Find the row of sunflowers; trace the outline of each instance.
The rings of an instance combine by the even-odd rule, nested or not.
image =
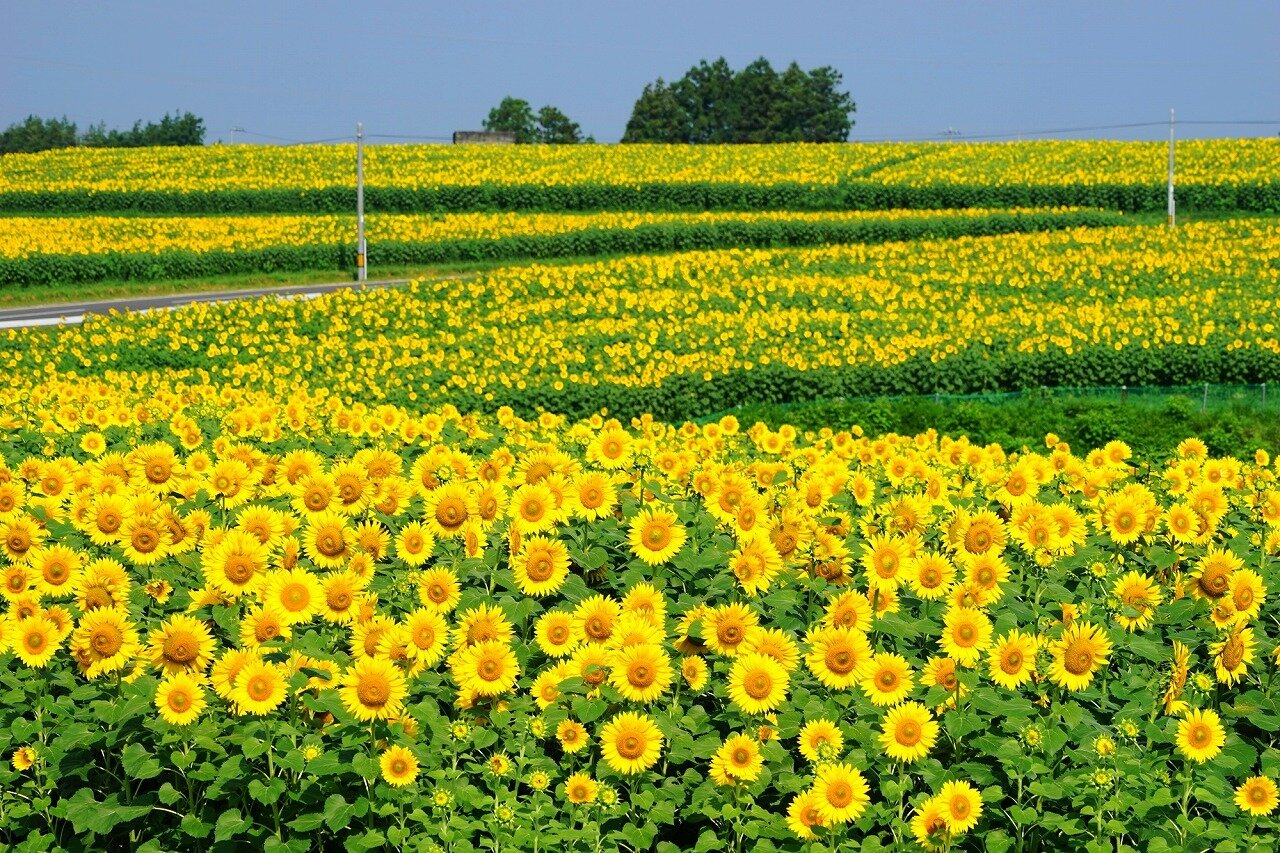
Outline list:
[[[456,262],[549,259],[704,249],[853,244],[1041,231],[1120,225],[1126,220],[1120,213],[1076,208],[933,210],[842,212],[552,213],[383,214],[367,217],[366,239],[370,264],[384,277],[390,269]],[[295,216],[266,214],[258,216],[34,216],[0,219],[0,290],[91,281],[180,280],[231,274],[325,269],[335,278],[355,269],[357,232],[354,215]]]
[[[862,143],[846,145],[791,144],[751,146],[654,145],[514,146],[373,145],[365,149],[365,178],[369,186],[413,190],[449,186],[514,185],[540,187],[587,185],[634,186],[650,184],[829,185],[869,178],[888,185],[1073,186],[1104,184],[1158,186],[1166,180],[1168,155],[1166,143],[1057,140],[1009,143]],[[0,195],[68,191],[113,192],[198,192],[236,190],[320,190],[333,187],[355,187],[355,145],[213,146],[160,149],[70,149],[6,157],[0,176]],[[1177,144],[1180,185],[1237,185],[1275,182],[1280,143],[1274,138],[1187,140]]]
[[[263,300],[194,305],[180,311],[87,319],[76,327],[0,331],[0,381],[23,399],[29,378],[52,370],[105,377],[124,370],[148,383],[170,378],[275,388],[285,395],[298,384],[333,390],[345,399],[406,404],[450,402],[467,411],[510,404],[526,415],[538,406],[583,417],[603,407],[676,419],[724,410],[744,400],[784,401],[881,393],[935,393],[1062,385],[1178,385],[1196,382],[1273,382],[1280,377],[1280,336],[1272,311],[1280,273],[1280,230],[1267,219],[1198,223],[1175,231],[1162,227],[1078,228],[1052,232],[815,248],[715,251],[620,258],[564,265],[523,265],[378,291],[337,293],[312,300]]]
[[[350,849],[761,849],[1236,849],[1277,844],[1276,558],[1280,551],[1280,485],[1271,458],[1211,458],[1194,437],[1169,458],[1140,458],[1122,443],[1075,449],[1049,434],[1042,448],[1013,453],[947,436],[746,428],[730,416],[701,426],[635,419],[463,415],[452,405],[426,411],[344,402],[335,394],[156,382],[140,394],[112,384],[52,375],[31,387],[0,443],[1,745],[0,832],[11,847],[114,846],[159,850],[220,841],[296,851],[342,842]]]

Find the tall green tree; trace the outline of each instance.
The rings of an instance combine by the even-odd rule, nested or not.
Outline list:
[[[676,141],[687,142],[691,131],[687,126],[688,116],[672,90],[660,77],[655,83],[647,84],[636,103],[621,140],[625,143],[663,143]]]
[[[484,129],[491,131],[502,131],[514,133],[518,144],[540,143],[551,144],[574,144],[586,141],[579,125],[556,107],[549,105],[541,107],[536,115],[528,101],[508,96],[492,110],[483,124]]]
[[[537,116],[537,138],[539,142],[547,144],[576,144],[584,141],[580,126],[556,107],[548,105],[540,109]]]
[[[31,114],[22,122],[13,124],[0,133],[0,154],[11,153],[31,153],[46,150],[71,147],[77,145],[77,127],[64,116],[62,119],[43,119]]]
[[[646,87],[634,105],[622,142],[711,143],[756,143],[793,141],[838,142],[847,140],[856,106],[848,92],[841,91],[842,76],[828,65],[805,72],[793,61],[780,75],[763,56],[736,73],[722,57],[713,62],[702,61],[669,86],[660,79]]]
[[[491,109],[483,124],[485,130],[497,132],[509,132],[515,134],[515,141],[519,144],[533,143],[537,139],[536,119],[532,108],[526,100],[506,96],[496,108]]]

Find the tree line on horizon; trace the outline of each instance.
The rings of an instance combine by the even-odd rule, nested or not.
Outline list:
[[[849,93],[841,90],[842,74],[828,65],[805,72],[795,61],[780,73],[763,56],[736,72],[722,56],[713,62],[701,61],[678,80],[668,84],[661,78],[647,85],[635,103],[621,143],[720,144],[798,142],[845,142],[852,128],[856,106]],[[535,114],[529,102],[509,96],[491,110],[483,125],[486,130],[515,133],[516,143],[570,144],[595,141],[582,135],[580,127],[555,106],[544,106]]]
[[[75,147],[114,148],[122,147],[187,146],[204,144],[205,127],[202,119],[189,112],[179,114],[166,114],[160,121],[143,124],[140,119],[128,130],[108,129],[103,121],[91,126],[81,133],[75,124],[64,116],[60,119],[45,119],[32,115],[0,132],[0,154],[15,153],[32,153],[46,150]]]

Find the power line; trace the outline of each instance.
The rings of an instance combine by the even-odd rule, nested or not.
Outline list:
[[[972,134],[963,133],[950,128],[946,131],[926,137],[883,137],[852,139],[851,142],[892,141],[933,141],[941,137],[951,139],[972,141],[977,140],[1003,139],[1012,137],[1035,136],[1155,127],[1167,127],[1168,121],[1151,121],[1032,130],[1020,130],[1008,132]],[[1220,126],[1280,126],[1280,120],[1178,120],[1177,125]]]

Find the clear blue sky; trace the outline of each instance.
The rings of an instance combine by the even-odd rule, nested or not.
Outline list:
[[[122,0],[112,3],[0,0],[7,38],[0,54],[0,128],[34,114],[123,128],[179,109],[204,117],[209,141],[226,140],[233,125],[247,129],[239,141],[312,140],[348,135],[361,119],[368,133],[446,136],[456,129],[478,129],[489,109],[507,94],[560,108],[601,142],[616,141],[645,82],[677,78],[700,59],[724,55],[735,69],[763,55],[780,68],[795,59],[805,68],[834,65],[857,104],[852,139],[936,138],[949,127],[970,135],[1166,120],[1170,106],[1188,120],[1280,120],[1280,2],[1247,2],[1046,2],[819,2],[764,0],[611,3],[600,0],[477,3],[422,0],[317,2],[266,0]],[[1178,136],[1276,135],[1280,127],[1187,126]],[[1108,138],[1160,138],[1166,131],[1156,128],[1072,134]]]

